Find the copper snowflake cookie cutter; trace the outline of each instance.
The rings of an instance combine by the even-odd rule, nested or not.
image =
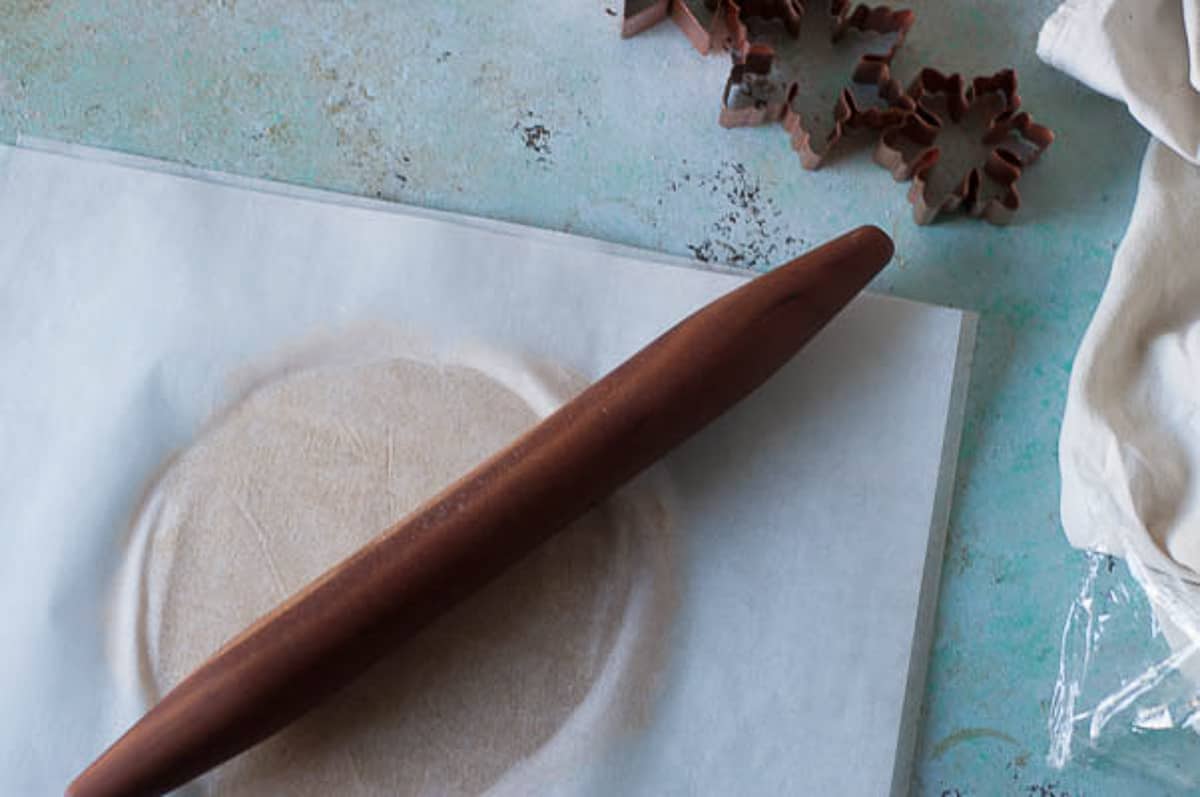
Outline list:
[[[625,0],[622,22],[622,37],[631,37],[655,25],[668,17],[678,26],[700,53],[706,55],[715,49],[720,49],[726,45],[727,39],[723,25],[724,15],[719,9],[709,9],[711,17],[703,21],[685,0]]]
[[[908,195],[917,224],[929,224],[943,213],[960,211],[996,224],[1006,224],[1022,204],[1017,184],[1023,172],[1055,141],[1052,130],[1035,122],[1029,113],[1021,110],[1015,71],[1008,69],[967,82],[960,74],[946,75],[931,68],[922,69],[908,91],[915,109],[901,120],[882,131],[874,155],[875,161],[889,170],[898,181],[913,180]],[[987,150],[982,161],[971,166],[952,187],[943,192],[934,192],[930,181],[943,156],[937,141],[949,124],[959,124],[974,110],[983,113],[984,128],[979,144]]]
[[[797,37],[811,0],[642,0],[625,0],[622,34],[628,38],[670,17],[702,55],[718,50],[730,50],[733,63],[723,94],[719,121],[725,128],[781,123],[789,135],[804,168],[818,169],[849,130],[869,130],[878,134],[874,158],[899,180],[913,180],[908,196],[917,224],[929,224],[942,213],[960,211],[996,224],[1008,223],[1021,204],[1017,183],[1023,172],[1053,143],[1054,133],[1021,110],[1015,71],[1008,69],[967,82],[960,75],[924,68],[906,91],[891,73],[891,62],[915,23],[915,13],[884,6],[853,5],[851,0],[827,0],[831,40],[835,45],[850,33],[893,37],[890,45],[880,52],[868,52],[859,58],[833,109],[833,125],[822,141],[794,106],[801,84],[791,78],[783,91],[769,78],[776,61],[774,47],[756,40],[746,20],[755,19],[781,23],[792,39]],[[987,122],[979,143],[987,152],[950,190],[935,192],[931,184],[943,154],[937,140],[946,130],[981,108]],[[853,89],[873,88],[879,104],[862,104]]]
[[[882,7],[851,6],[849,0],[830,0],[827,18],[831,42],[835,45],[854,33],[892,38],[890,43],[879,51],[861,55],[837,97],[832,112],[832,125],[823,138],[794,106],[801,89],[800,75],[790,76],[780,98],[769,77],[776,60],[771,46],[754,42],[745,20],[750,18],[782,21],[790,36],[797,36],[806,5],[799,0],[776,2],[769,0],[727,0],[725,7],[725,28],[729,31],[733,65],[724,90],[719,121],[725,127],[754,126],[779,122],[790,135],[793,149],[798,153],[804,169],[819,169],[847,132],[860,129],[877,130],[900,123],[914,108],[899,82],[891,76],[890,63],[916,20],[913,12]],[[854,86],[873,88],[879,105],[865,105],[856,97]]]
[[[681,29],[700,53],[705,54],[721,49],[730,51],[733,63],[724,90],[719,123],[728,128],[780,123],[791,137],[792,145],[805,169],[818,169],[847,131],[857,129],[878,130],[898,122],[912,107],[900,83],[892,78],[889,65],[915,21],[914,12],[886,7],[852,6],[850,0],[827,0],[831,41],[837,43],[852,33],[875,34],[892,37],[891,43],[880,51],[864,54],[856,64],[833,108],[833,125],[822,141],[793,106],[801,87],[794,75],[780,90],[769,78],[776,59],[773,47],[755,41],[747,20],[779,21],[791,37],[798,37],[804,17],[809,12],[809,0],[705,0],[706,19],[697,15],[696,8],[683,0],[626,0],[622,34],[630,37],[669,17]],[[863,106],[849,84],[873,87],[881,106]]]

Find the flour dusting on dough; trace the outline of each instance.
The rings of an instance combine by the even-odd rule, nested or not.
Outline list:
[[[564,371],[479,347],[442,354],[413,340],[373,329],[320,340],[236,377],[242,396],[214,418],[190,448],[171,461],[147,496],[135,524],[121,581],[113,635],[119,676],[147,701],[156,700],[231,636],[543,417],[584,384]],[[520,793],[601,753],[606,740],[644,719],[654,695],[677,591],[663,475],[653,472],[568,528],[484,591],[453,610],[334,699],[275,737],[205,777],[202,792],[223,795],[422,795]]]

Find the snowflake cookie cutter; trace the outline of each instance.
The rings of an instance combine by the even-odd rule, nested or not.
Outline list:
[[[913,180],[908,196],[917,224],[929,224],[943,213],[960,211],[995,224],[1008,223],[1022,202],[1017,184],[1024,170],[1034,163],[1054,141],[1054,134],[1049,128],[1036,123],[1028,112],[1021,110],[1016,73],[1010,69],[974,79],[969,83],[959,74],[946,75],[932,68],[922,69],[907,92],[915,107],[909,115],[883,130],[875,150],[875,161],[889,170],[897,181]],[[943,156],[937,141],[949,125],[957,125],[976,109],[983,114],[984,128],[979,144],[987,150],[981,162],[975,163],[945,192],[934,192],[930,181]]]
[[[1007,223],[1022,204],[1017,184],[1022,174],[1054,141],[1054,133],[1022,110],[1015,71],[1008,69],[967,82],[958,74],[947,75],[930,68],[923,68],[907,90],[892,76],[891,63],[915,23],[915,13],[886,6],[855,5],[843,0],[626,0],[622,31],[628,37],[670,17],[701,54],[728,49],[733,63],[724,88],[719,122],[727,128],[781,123],[805,169],[819,169],[849,131],[866,130],[876,134],[875,160],[899,181],[912,180],[908,195],[917,224],[929,224],[942,214],[957,211],[998,224]],[[833,46],[852,34],[891,38],[889,46],[861,54],[837,97],[827,135],[821,136],[794,106],[801,88],[799,79],[776,80],[771,77],[777,62],[775,48],[757,39],[748,20],[780,23],[790,38],[797,38],[806,17],[820,2],[825,8]],[[978,109],[986,115],[986,126],[977,144],[986,151],[949,190],[934,190],[934,178],[947,168],[938,138]]]
[[[833,123],[823,138],[794,106],[802,87],[798,75],[788,78],[781,98],[771,99],[772,88],[770,78],[776,55],[770,46],[753,42],[746,22],[747,18],[778,19],[794,38],[806,12],[807,0],[725,0],[725,28],[729,30],[734,63],[724,89],[720,122],[725,127],[757,126],[779,121],[790,135],[792,144],[805,169],[819,169],[846,133],[857,129],[880,130],[898,123],[912,111],[913,104],[891,72],[890,65],[915,22],[915,13],[886,6],[852,6],[849,0],[829,0],[826,19],[834,46],[852,35],[877,36],[892,40],[880,50],[862,54],[839,92],[832,111]],[[880,104],[868,105],[855,88],[872,88]]]
[[[805,169],[818,169],[847,131],[859,129],[879,130],[898,122],[912,107],[900,83],[891,76],[890,64],[916,20],[914,12],[883,7],[854,6],[849,0],[820,0],[826,7],[831,41],[836,44],[851,35],[875,35],[891,38],[890,45],[860,56],[832,108],[833,123],[825,136],[818,136],[794,105],[802,88],[797,75],[775,86],[770,76],[776,61],[773,47],[755,41],[747,20],[779,21],[790,36],[796,39],[807,15],[817,16],[814,0],[705,0],[701,16],[696,13],[700,7],[681,0],[626,0],[622,34],[630,37],[669,17],[681,29],[700,53],[707,54],[717,50],[730,50],[733,62],[724,90],[719,121],[726,128],[764,125],[779,122],[788,133]],[[880,105],[866,104],[854,87],[873,89]]]

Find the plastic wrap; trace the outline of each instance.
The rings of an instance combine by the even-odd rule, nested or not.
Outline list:
[[[1081,586],[1069,609],[1063,629],[1058,673],[1051,703],[1049,723],[1050,740],[1049,763],[1060,768],[1073,759],[1101,767],[1129,767],[1156,777],[1174,786],[1200,788],[1200,618],[1200,584],[1151,567],[1134,554],[1122,559],[1088,552]]]

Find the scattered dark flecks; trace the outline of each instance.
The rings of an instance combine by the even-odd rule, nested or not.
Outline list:
[[[952,555],[952,560],[956,568],[956,572],[960,575],[971,569],[973,561],[971,551],[965,544],[961,547],[957,548]]]
[[[267,140],[272,144],[279,145],[289,143],[291,139],[290,123],[285,120],[272,124],[260,131],[250,134],[250,140],[257,142]]]
[[[1012,782],[1017,783],[1022,779],[1023,771],[1028,762],[1028,753],[1021,753],[1015,757],[1005,765],[1006,769],[1011,771],[1011,778]]]
[[[749,268],[771,266],[782,257],[793,255],[795,247],[804,245],[804,241],[787,233],[783,225],[777,220],[784,216],[771,197],[765,193],[758,179],[750,174],[742,162],[724,161],[712,174],[695,174],[684,172],[681,182],[693,184],[703,191],[723,196],[728,206],[709,226],[707,236],[700,242],[686,245],[694,258],[702,263],[721,263],[732,266]],[[679,180],[671,180],[667,187],[672,192],[678,191],[681,185]]]
[[[446,50],[440,53],[435,59],[436,63],[441,64],[445,63],[453,54],[452,51]]]
[[[613,17],[617,17],[617,11],[610,7],[606,7],[605,12],[608,16]]]
[[[407,176],[399,172],[395,172],[394,176],[402,185],[406,185],[408,181]]]
[[[1051,782],[1043,784],[1032,784],[1027,787],[1026,793],[1035,797],[1071,797],[1071,793],[1061,789],[1057,783]]]
[[[533,111],[526,111],[524,115],[529,123],[518,122],[512,127],[519,133],[525,147],[537,155],[537,161],[541,163],[548,163],[551,152],[551,145],[552,131],[542,123],[533,120],[534,115]]]
[[[336,67],[326,66],[317,55],[310,57],[310,69],[314,75],[323,80],[335,82],[339,80],[339,74]]]
[[[546,154],[550,152],[549,144],[551,133],[543,124],[538,123],[533,125],[523,126],[522,130],[525,146],[530,149],[539,154]]]
[[[576,108],[576,117],[583,123],[583,125],[589,128],[593,126],[592,117],[582,108]]]

